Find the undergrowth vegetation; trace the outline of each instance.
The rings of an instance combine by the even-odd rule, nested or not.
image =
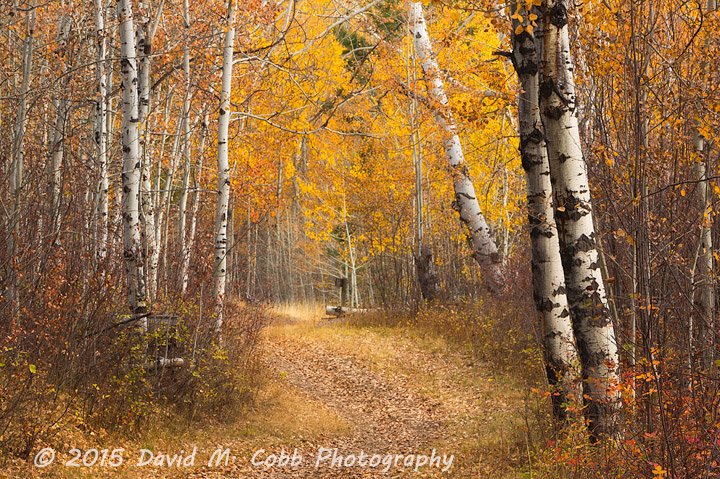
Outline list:
[[[30,344],[26,339],[31,336],[16,333],[35,330],[27,324],[2,337],[2,354],[0,358],[0,456],[27,458],[39,444],[54,444],[70,434],[94,434],[109,431],[129,437],[147,428],[154,421],[191,425],[210,416],[215,420],[229,419],[240,406],[251,401],[259,385],[260,377],[256,349],[259,332],[265,319],[265,307],[232,303],[226,306],[225,320],[221,337],[208,326],[213,323],[199,306],[199,297],[192,301],[176,301],[157,306],[174,314],[139,319],[115,313],[109,306],[99,308],[81,324],[70,321],[46,322]],[[46,324],[56,324],[51,330]]]

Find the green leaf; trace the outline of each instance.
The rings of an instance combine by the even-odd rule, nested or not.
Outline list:
[[[33,374],[35,374],[37,370],[36,366],[34,364],[30,364],[29,367],[30,372]]]

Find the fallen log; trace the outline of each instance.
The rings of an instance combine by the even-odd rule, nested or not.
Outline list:
[[[186,364],[183,358],[157,358],[151,362],[144,364],[143,368],[148,371],[156,369],[167,368],[175,368],[182,367]]]

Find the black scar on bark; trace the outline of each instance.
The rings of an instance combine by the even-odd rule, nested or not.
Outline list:
[[[553,301],[548,298],[544,298],[539,301],[537,301],[537,307],[538,311],[543,312],[549,312],[553,310],[556,305]]]
[[[568,24],[568,13],[563,1],[561,0],[555,3],[551,9],[547,12],[545,16],[556,28],[560,29]]]
[[[551,238],[555,235],[550,231],[539,228],[533,228],[531,231],[531,238],[540,237],[538,236],[543,236],[547,238]],[[535,221],[539,222],[539,220],[535,219]]]
[[[528,153],[521,153],[521,163],[522,167],[525,171],[529,171],[535,166],[540,165],[543,161],[540,159],[536,159],[537,155],[533,155]]]
[[[419,39],[423,37],[422,36],[420,32],[417,32],[415,35],[415,37]]]
[[[521,136],[520,149],[522,152],[529,143],[540,144],[546,139],[542,131],[537,128],[533,128],[533,130],[527,135]]]
[[[515,40],[516,45],[518,45],[511,57],[513,65],[518,75],[534,75],[538,73],[538,64],[535,55],[534,39],[527,31],[523,30],[520,34],[516,35]]]

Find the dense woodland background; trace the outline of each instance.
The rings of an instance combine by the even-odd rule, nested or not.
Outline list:
[[[454,206],[453,185],[425,76],[408,30],[409,3],[397,0],[329,2],[319,0],[238,2],[234,14],[235,41],[229,114],[229,192],[225,295],[214,295],[218,182],[218,140],[224,43],[229,28],[226,2],[132,1],[138,64],[145,62],[147,94],[140,102],[140,226],[148,311],[183,318],[176,337],[138,338],[128,303],[123,240],[122,54],[116,2],[4,0],[0,9],[0,292],[0,440],[3,450],[26,455],[64,413],[120,428],[142,423],[142,401],[167,400],[192,413],[215,407],[224,395],[252,394],[252,355],[266,302],[340,304],[334,278],[349,278],[348,306],[399,311],[409,319],[437,307],[437,317],[459,322],[455,332],[473,340],[479,314],[506,318],[507,333],[521,337],[517,348],[543,341],[532,303],[531,255],[524,173],[519,151],[518,98],[523,94],[511,56],[521,6],[536,17],[520,16],[521,28],[537,25],[548,2],[443,1],[424,5],[427,26],[479,202],[502,258],[505,285],[494,293],[471,255]],[[603,477],[714,477],[720,467],[720,407],[715,248],[720,242],[716,210],[720,194],[720,72],[718,64],[720,17],[715,0],[610,0],[567,4],[580,133],[590,183],[599,258],[620,355],[622,405],[617,434],[602,445],[613,454],[576,456],[568,435],[559,435],[554,461],[589,465]],[[431,252],[439,290],[429,305],[420,292],[415,257]],[[187,357],[182,372],[154,374],[147,357]],[[245,384],[227,384],[227,362],[246,363]],[[224,342],[216,340],[217,301],[224,301]],[[37,417],[29,412],[39,401],[49,406]],[[107,416],[111,402],[118,416]]]

